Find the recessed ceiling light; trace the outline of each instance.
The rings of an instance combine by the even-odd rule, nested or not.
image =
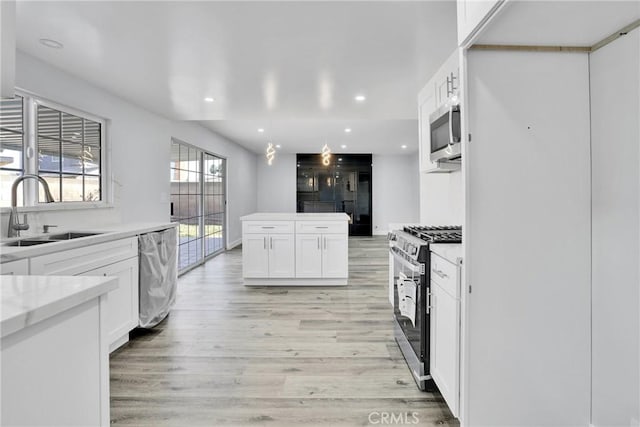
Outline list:
[[[351,128],[346,128],[344,129],[345,133],[349,133],[351,132]]]
[[[354,99],[358,102],[362,102],[366,100],[366,97],[364,95],[360,94],[359,94],[354,97]]]
[[[264,130],[263,128],[259,128],[258,131],[259,132],[261,133],[265,131]]]
[[[214,98],[210,97],[206,97],[205,96],[204,101],[210,103],[214,102]]]
[[[338,158],[338,161],[342,161],[343,159],[342,158]]]
[[[402,149],[406,149],[407,147],[407,145],[402,145],[401,147]]]
[[[281,146],[282,145],[278,144],[274,147],[279,148],[281,148]]]
[[[341,145],[342,150],[343,149],[346,149],[347,147],[347,145],[343,145],[345,144]]]
[[[42,38],[38,41],[42,44],[50,48],[59,49],[63,48],[63,44],[55,40],[46,38]]]

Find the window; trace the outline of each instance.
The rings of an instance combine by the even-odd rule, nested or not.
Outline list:
[[[0,177],[0,206],[6,207],[11,205],[10,195],[12,182],[21,174],[33,174],[41,176],[48,184],[55,201],[63,203],[72,202],[99,202],[104,200],[103,165],[104,135],[104,121],[59,105],[37,99],[30,94],[0,101],[0,142],[1,146]],[[44,193],[40,186],[24,185],[18,195],[18,206],[35,206],[44,201]]]

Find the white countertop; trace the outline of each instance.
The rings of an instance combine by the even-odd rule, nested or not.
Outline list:
[[[88,276],[7,276],[1,276],[0,285],[0,326],[1,338],[58,314],[117,288],[118,282],[116,277]]]
[[[307,220],[310,221],[349,221],[349,216],[344,213],[254,213],[239,218],[242,221],[303,221]]]
[[[75,227],[67,229],[52,229],[49,235],[61,234],[69,231],[78,232],[90,232],[103,233],[98,235],[74,239],[58,241],[51,243],[22,247],[0,246],[0,262],[6,262],[26,258],[43,255],[63,250],[67,250],[94,244],[106,242],[165,229],[177,226],[177,223],[135,223],[93,227],[89,228],[85,227]],[[0,245],[10,241],[28,238],[33,239],[48,235],[44,234],[1,240]]]
[[[432,252],[450,261],[455,264],[461,264],[462,259],[463,255],[462,245],[457,243],[433,243],[429,245],[431,252]]]

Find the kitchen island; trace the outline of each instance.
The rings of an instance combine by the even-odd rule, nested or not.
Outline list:
[[[3,276],[0,285],[1,316],[0,320],[1,342],[1,425],[22,426],[57,425],[109,426],[109,345],[105,322],[107,293],[117,288],[117,277],[21,276]]]
[[[349,216],[344,213],[257,213],[241,217],[243,233],[243,275],[245,286],[342,286],[347,284],[348,274],[348,226]]]

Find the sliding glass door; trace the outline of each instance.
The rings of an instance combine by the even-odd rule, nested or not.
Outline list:
[[[183,272],[202,263],[208,258],[224,250],[225,232],[225,212],[226,208],[225,187],[225,160],[221,158],[185,143],[172,139],[171,150],[171,220],[179,223],[179,271]]]

